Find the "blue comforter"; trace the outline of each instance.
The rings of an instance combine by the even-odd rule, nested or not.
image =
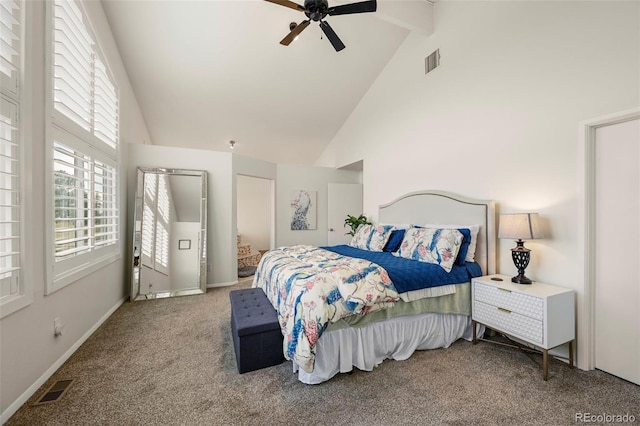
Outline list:
[[[464,266],[454,265],[451,271],[447,272],[438,265],[397,257],[389,252],[376,252],[360,249],[346,245],[338,245],[336,246],[325,246],[321,248],[343,255],[351,257],[365,259],[377,264],[386,270],[398,293],[445,285],[470,282],[472,278],[482,276],[481,266],[475,262],[466,262]]]

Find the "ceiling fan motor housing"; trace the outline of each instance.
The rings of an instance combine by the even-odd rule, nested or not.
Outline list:
[[[328,10],[328,0],[305,0],[304,6],[305,8],[305,13],[307,17],[314,21],[319,21],[325,18],[327,14]]]

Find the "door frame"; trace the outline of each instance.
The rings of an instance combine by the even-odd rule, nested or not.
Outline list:
[[[578,326],[577,340],[578,367],[585,370],[595,370],[595,350],[596,346],[595,325],[595,269],[594,265],[595,255],[595,152],[596,132],[598,128],[640,119],[640,107],[638,107],[591,119],[580,123],[579,134],[578,164],[579,182],[580,191],[579,195],[578,230],[584,232],[578,232],[578,246],[583,248],[583,263],[579,269],[582,276],[578,277],[584,284],[584,295],[583,300],[578,307],[577,312],[582,314],[576,322]]]

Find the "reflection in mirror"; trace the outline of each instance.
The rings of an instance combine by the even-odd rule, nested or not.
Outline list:
[[[206,171],[139,167],[135,201],[131,297],[132,301],[196,294],[206,293],[206,232],[207,178]]]

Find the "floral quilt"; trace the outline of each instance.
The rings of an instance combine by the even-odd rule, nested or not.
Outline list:
[[[269,251],[261,259],[254,278],[253,287],[261,287],[277,311],[284,338],[284,353],[286,358],[295,361],[304,371],[313,372],[315,358],[315,343],[330,323],[352,315],[364,315],[369,312],[390,307],[398,300],[399,296],[386,271],[376,264],[364,259],[356,259],[313,246],[298,245],[290,247],[284,247]]]

